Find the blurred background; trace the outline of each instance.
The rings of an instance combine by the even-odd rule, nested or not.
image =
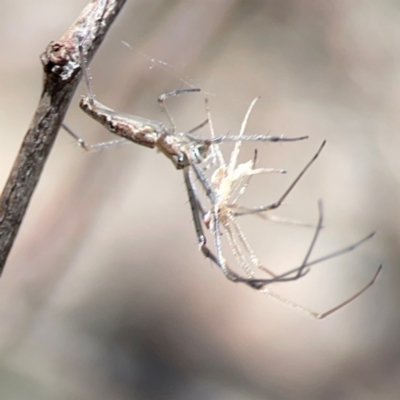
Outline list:
[[[214,399],[218,400],[249,399],[398,399],[400,390],[399,243],[400,113],[400,3],[392,0],[348,0],[329,2],[310,0],[236,0],[200,1],[132,0],[127,3],[90,66],[97,100],[117,110],[167,122],[156,101],[163,92],[193,85],[204,92],[171,99],[168,104],[179,130],[188,130],[205,119],[204,96],[208,97],[216,131],[220,134],[237,133],[248,105],[255,96],[261,96],[249,121],[248,132],[311,136],[307,141],[284,144],[257,144],[260,166],[288,169],[288,174],[255,176],[242,201],[247,207],[275,202],[326,138],[327,147],[275,215],[316,224],[318,199],[324,199],[325,226],[314,252],[314,258],[349,245],[376,230],[375,237],[351,253],[316,266],[305,278],[293,283],[275,284],[269,288],[315,311],[323,312],[344,301],[368,282],[381,262],[385,266],[379,280],[361,298],[324,320],[316,321],[246,287],[229,282],[198,250],[182,174],[168,160],[155,151],[132,144],[88,154],[79,149],[67,134],[60,132],[0,281],[0,398],[5,399]],[[3,186],[34,112],[41,92],[42,74],[39,56],[51,40],[57,40],[85,7],[86,0],[1,1],[0,179]],[[263,265],[280,273],[301,263],[314,232],[310,228],[280,224],[247,215],[239,221]],[[79,98],[86,90],[82,84],[66,118],[67,125],[91,143],[114,138],[78,109]],[[247,143],[241,154],[244,161],[251,159],[255,146]],[[227,247],[226,257],[233,262]]]

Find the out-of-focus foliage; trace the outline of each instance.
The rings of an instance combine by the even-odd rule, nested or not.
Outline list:
[[[318,266],[299,282],[273,286],[274,290],[318,312],[333,307],[365,284],[382,261],[385,269],[375,286],[357,301],[323,321],[309,319],[248,288],[228,282],[214,266],[199,254],[182,176],[163,155],[131,144],[94,154],[84,153],[61,131],[0,283],[0,397],[18,399],[231,399],[397,399],[400,390],[399,299],[400,274],[398,269],[400,149],[400,53],[399,2],[386,0],[325,2],[307,0],[251,1],[189,1],[129,1],[90,67],[97,99],[118,110],[165,121],[156,101],[160,93],[182,87],[185,79],[204,92],[170,100],[169,105],[179,129],[189,129],[205,119],[204,96],[208,97],[217,133],[237,132],[251,99],[262,96],[249,121],[248,132],[311,136],[307,142],[282,144],[257,144],[260,167],[288,168],[289,174],[254,177],[243,199],[248,206],[274,202],[326,138],[328,143],[320,157],[276,215],[311,222],[317,221],[317,199],[324,199],[326,224],[316,250],[316,256],[341,248],[377,229],[377,236],[353,253]],[[81,11],[85,1],[1,1],[0,177],[4,183],[34,110],[41,90],[40,54],[50,40],[56,40]],[[240,221],[248,238],[264,265],[278,272],[299,265],[312,238],[312,229],[278,224],[249,216]],[[81,87],[66,122],[89,142],[105,140],[111,137],[77,108]],[[242,151],[243,160],[251,159],[255,146],[245,145]],[[161,68],[150,57],[171,65]],[[127,41],[134,50],[120,44]]]

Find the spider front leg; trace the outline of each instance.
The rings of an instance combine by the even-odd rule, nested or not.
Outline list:
[[[69,128],[66,124],[62,123],[61,125],[64,130],[75,139],[79,147],[88,152],[97,151],[112,147],[119,146],[123,144],[129,143],[130,141],[126,139],[119,139],[102,142],[97,143],[90,145]]]

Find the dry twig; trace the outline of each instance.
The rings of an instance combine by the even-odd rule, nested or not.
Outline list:
[[[126,0],[91,0],[74,23],[58,41],[50,43],[41,57],[45,75],[42,92],[38,106],[14,164],[0,200],[0,275],[6,261],[28,206],[31,197],[40,177],[42,171],[62,122],[81,77],[81,70],[78,46],[85,39],[85,53],[89,63]]]

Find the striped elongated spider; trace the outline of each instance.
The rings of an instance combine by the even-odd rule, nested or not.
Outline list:
[[[119,113],[96,100],[90,84],[90,79],[88,67],[84,54],[84,40],[79,46],[79,51],[84,80],[89,95],[82,96],[79,105],[84,112],[102,125],[110,132],[123,139],[114,140],[90,145],[63,124],[64,129],[75,138],[80,146],[87,151],[99,150],[129,142],[133,142],[146,147],[157,149],[169,158],[177,169],[183,169],[202,162],[207,156],[211,144],[239,140],[237,136],[229,135],[214,137],[209,140],[200,138],[193,133],[207,124],[207,120],[187,132],[177,132],[173,119],[165,104],[166,99],[185,93],[197,92],[201,89],[194,88],[177,90],[165,93],[158,97],[158,102],[162,110],[166,113],[171,125],[169,129],[161,122],[129,114]],[[264,135],[251,135],[240,137],[241,141],[269,142],[292,142],[307,139],[307,136],[292,138],[282,136]]]
[[[227,265],[222,253],[220,238],[220,225],[229,226],[236,216],[277,208],[295,185],[318,154],[314,158],[301,173],[278,202],[262,210],[250,210],[240,209],[228,199],[231,195],[232,183],[239,183],[247,176],[267,171],[259,171],[249,166],[236,166],[237,154],[227,166],[222,165],[218,147],[225,142],[235,142],[235,154],[239,152],[242,141],[261,142],[291,142],[307,139],[307,136],[288,138],[283,136],[261,135],[244,135],[247,120],[254,102],[249,109],[239,135],[214,136],[213,128],[211,139],[203,139],[196,135],[196,131],[211,121],[207,120],[187,132],[177,132],[173,119],[165,105],[165,100],[170,97],[190,92],[198,92],[199,89],[184,89],[166,93],[160,96],[158,100],[162,110],[166,112],[171,126],[169,130],[165,125],[158,121],[117,112],[96,100],[90,85],[90,78],[84,55],[84,41],[79,48],[84,80],[87,87],[88,95],[81,97],[80,106],[83,111],[101,124],[110,132],[123,138],[106,142],[90,145],[63,124],[65,129],[75,138],[80,146],[87,151],[99,150],[124,143],[133,142],[151,148],[156,148],[169,158],[177,169],[183,170],[184,179],[188,194],[198,241],[203,254],[214,262],[230,281],[243,283],[257,290],[264,289],[269,283],[291,281],[298,279],[308,273],[310,266],[324,260],[349,251],[367,239],[320,259],[309,262],[310,255],[322,225],[322,205],[320,209],[320,217],[311,246],[302,265],[279,276],[269,272],[271,277],[267,279],[260,279],[253,276],[248,269],[245,276],[236,272]],[[208,248],[203,230],[205,211],[201,208],[193,180],[193,174],[198,178],[212,206],[209,215],[211,228],[215,241],[216,255]],[[204,175],[202,167],[209,163],[209,157],[215,155],[219,158],[220,164],[213,186]],[[235,247],[238,256],[242,257],[241,252]],[[224,167],[229,174],[224,175]],[[276,170],[269,170],[276,172],[284,172]],[[244,235],[240,240],[244,242]],[[245,246],[246,251],[251,248]],[[237,211],[232,212],[235,206]]]
[[[229,279],[243,282],[256,289],[261,290],[266,294],[314,318],[321,319],[331,314],[353,301],[368,289],[375,281],[381,270],[381,265],[368,284],[348,299],[337,306],[323,313],[316,313],[301,306],[270,290],[267,285],[273,282],[295,280],[306,274],[311,266],[326,260],[349,252],[373,236],[372,234],[352,245],[313,261],[309,260],[322,226],[323,218],[322,202],[318,202],[319,217],[314,236],[301,266],[278,276],[273,272],[261,264],[248,242],[236,219],[239,216],[266,212],[280,207],[286,198],[304,174],[317,158],[325,145],[325,140],[321,145],[317,152],[302,170],[289,187],[277,201],[268,205],[251,208],[247,208],[238,204],[238,200],[244,193],[252,176],[257,174],[274,172],[283,173],[287,171],[270,168],[255,168],[256,154],[253,160],[238,165],[238,158],[242,142],[239,138],[244,136],[249,116],[258,98],[255,98],[249,107],[238,135],[239,139],[235,144],[228,163],[224,158],[218,144],[213,144],[212,149],[218,164],[209,182],[201,170],[197,165],[193,168],[201,185],[206,191],[210,204],[210,210],[206,211],[203,205],[193,183],[193,179],[189,174],[187,186],[193,209],[193,213],[200,215],[195,221],[199,239],[203,253],[217,264]],[[233,272],[227,265],[222,248],[221,235],[221,227],[226,235],[228,243],[239,265],[248,278],[242,281],[237,275],[229,276]],[[207,228],[211,229],[214,240],[216,255],[207,246],[203,230],[202,232],[201,219]],[[255,278],[254,269],[262,270],[270,277],[266,279]],[[207,105],[208,119],[212,138],[215,137],[211,116]]]

